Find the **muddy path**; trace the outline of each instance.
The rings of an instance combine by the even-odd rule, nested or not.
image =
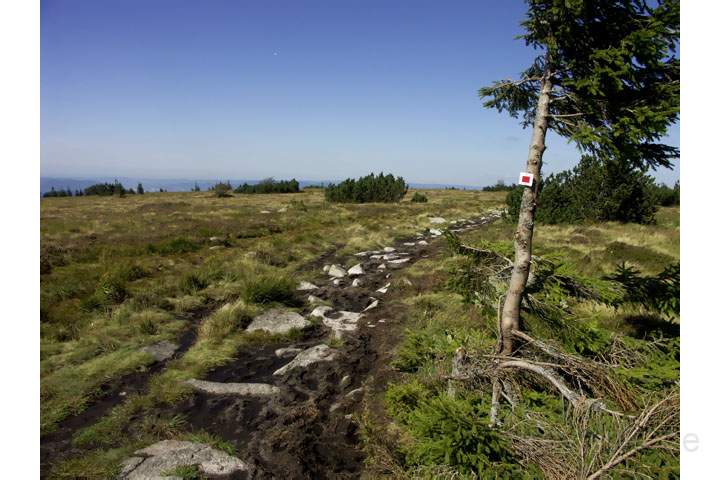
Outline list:
[[[345,262],[349,266],[359,263],[365,272],[360,276],[336,279],[326,274],[315,281],[317,288],[302,294],[306,304],[301,314],[309,319],[317,305],[330,305],[333,312],[343,311],[363,313],[356,330],[343,334],[341,340],[333,339],[333,330],[319,320],[299,337],[267,344],[253,344],[240,348],[233,361],[207,373],[202,380],[223,383],[259,383],[272,385],[280,389],[278,394],[267,397],[210,394],[196,392],[181,402],[148,415],[182,415],[191,430],[203,430],[231,443],[249,469],[230,478],[267,479],[334,479],[359,478],[365,458],[360,448],[358,426],[350,414],[358,412],[368,389],[380,388],[386,383],[392,351],[402,338],[404,305],[397,300],[403,296],[399,291],[401,271],[419,260],[439,255],[444,243],[438,230],[430,230],[409,238],[402,239],[380,251],[362,252]],[[41,437],[41,478],[47,478],[51,466],[64,459],[82,454],[85,450],[72,444],[73,434],[97,421],[132,393],[144,393],[151,376],[163,370],[169,361],[180,357],[195,343],[199,323],[220,305],[208,304],[186,316],[189,325],[177,342],[179,346],[171,358],[153,364],[142,372],[135,372],[103,385],[102,393],[83,412],[62,420],[55,431]],[[322,344],[329,345],[337,354],[333,361],[316,362],[278,377],[274,372],[292,362],[293,356],[276,355],[276,350],[284,348],[307,349]],[[478,228],[499,218],[499,214],[491,213],[480,217],[439,226],[458,232]],[[324,265],[339,264],[336,247],[300,269],[304,271],[315,271]],[[362,285],[352,286],[352,278],[360,279]],[[316,297],[320,304],[310,302],[310,296]],[[366,310],[377,299],[377,307]]]
[[[369,389],[380,388],[387,378],[392,351],[402,338],[404,306],[399,300],[402,296],[398,289],[402,270],[423,258],[431,258],[440,254],[444,242],[434,233],[400,241],[383,251],[367,252],[345,263],[361,263],[365,273],[356,277],[361,279],[363,286],[352,286],[350,277],[336,282],[328,275],[313,282],[319,287],[304,294],[317,297],[337,311],[363,312],[357,330],[343,334],[341,342],[329,340],[333,332],[325,325],[316,325],[298,340],[246,347],[238,351],[234,361],[208,373],[204,379],[215,382],[241,382],[268,383],[280,388],[280,393],[269,397],[209,394],[197,392],[174,408],[172,413],[184,415],[192,429],[207,431],[233,444],[239,457],[249,465],[249,469],[236,478],[267,479],[358,479],[362,471],[364,456],[360,448],[358,426],[350,415],[358,412]],[[276,349],[291,347],[304,349],[323,343],[338,351],[336,360],[313,363],[308,366],[291,370],[289,374],[279,377],[272,373],[291,362],[292,358],[277,356]],[[448,226],[451,230],[462,231],[480,227],[497,219],[499,215],[492,214]],[[316,305],[308,305],[302,313],[308,318]],[[323,256],[324,264],[333,264],[333,257]],[[376,299],[380,301],[377,307],[364,311]],[[389,283],[386,293],[377,291]]]
[[[217,308],[216,304],[208,303],[179,317],[186,321],[187,325],[180,335],[176,342],[177,348],[171,357],[161,361],[156,361],[143,370],[133,372],[106,382],[99,387],[100,392],[94,397],[83,411],[67,417],[58,423],[56,429],[40,437],[41,478],[47,478],[51,466],[62,459],[75,455],[84,450],[72,445],[73,434],[95,423],[113,408],[125,400],[129,395],[137,393],[144,393],[150,378],[155,374],[163,370],[170,361],[180,357],[194,344],[197,337],[197,329],[203,319]]]

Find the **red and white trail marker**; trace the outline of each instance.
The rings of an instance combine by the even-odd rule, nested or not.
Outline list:
[[[521,172],[519,176],[518,184],[521,185],[530,187],[533,184],[534,176],[533,174],[525,172]]]

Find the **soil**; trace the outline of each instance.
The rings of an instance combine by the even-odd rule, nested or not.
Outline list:
[[[194,344],[197,336],[197,328],[201,320],[218,306],[213,304],[209,304],[187,313],[188,327],[183,332],[178,340],[178,348],[171,358],[164,361],[155,362],[143,370],[135,371],[107,382],[99,387],[99,391],[85,409],[79,413],[67,417],[58,423],[56,429],[51,432],[41,436],[40,442],[41,478],[47,478],[51,465],[63,459],[81,452],[83,450],[72,445],[72,438],[75,433],[93,424],[126,398],[133,393],[143,393],[151,376],[163,369],[170,360],[180,357]]]
[[[342,479],[359,478],[363,467],[364,455],[360,447],[358,426],[351,414],[360,410],[364,396],[367,407],[380,409],[379,394],[393,374],[390,364],[392,353],[402,337],[405,306],[398,300],[401,295],[395,273],[411,265],[419,259],[438,255],[443,241],[432,241],[427,245],[404,246],[402,242],[418,240],[413,238],[400,241],[395,245],[398,253],[406,251],[409,262],[392,266],[386,261],[357,257],[366,273],[360,277],[365,284],[361,287],[350,287],[352,279],[344,278],[339,286],[334,286],[330,277],[314,282],[322,287],[307,293],[317,296],[331,304],[334,310],[363,311],[371,302],[371,297],[381,300],[379,306],[365,313],[356,332],[348,332],[341,342],[330,342],[330,330],[321,325],[308,329],[300,339],[245,347],[238,351],[235,360],[208,373],[204,379],[221,382],[258,382],[275,384],[282,392],[270,398],[254,398],[229,395],[210,395],[198,392],[174,406],[150,414],[183,415],[192,429],[206,431],[234,445],[238,457],[249,465],[249,471],[237,478],[264,479]],[[58,458],[57,450],[70,448],[69,438],[74,431],[93,422],[121,400],[116,398],[118,389],[110,387],[113,392],[97,402],[83,413],[63,422],[60,430],[42,438],[43,466]],[[324,342],[339,351],[336,361],[315,363],[304,369],[296,369],[281,377],[274,376],[273,372],[289,362],[292,358],[278,358],[274,353],[277,348],[288,347],[307,348]],[[476,228],[491,221],[496,217],[474,218],[475,225],[454,224],[451,229]],[[314,269],[333,262],[333,255],[325,255],[305,267]],[[120,380],[122,390],[127,391],[135,384],[142,389],[147,378],[146,374],[141,381]],[[375,291],[389,282],[391,286],[386,294]],[[387,270],[377,270],[381,263],[387,264]],[[308,305],[303,313],[309,313],[314,307]],[[363,395],[352,392],[361,387]],[[155,372],[164,366],[152,366]],[[351,381],[342,381],[348,375]]]

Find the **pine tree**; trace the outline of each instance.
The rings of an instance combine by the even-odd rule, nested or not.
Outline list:
[[[669,125],[675,122],[679,116],[680,62],[675,55],[679,34],[679,0],[660,0],[655,8],[639,0],[528,0],[528,13],[522,24],[525,32],[522,36],[527,44],[541,53],[517,81],[504,80],[478,90],[487,107],[507,112],[514,118],[520,117],[523,126],[533,126],[533,131],[526,171],[534,175],[534,184],[523,192],[515,240],[515,261],[501,316],[498,353],[509,355],[514,351],[513,330],[520,330],[520,305],[529,275],[533,235],[546,133],[550,129],[575,143],[578,148],[603,160],[614,160],[636,168],[671,167],[671,160],[679,155],[679,149],[660,143]]]
[[[136,191],[138,192],[136,193],[141,195],[144,194],[144,188],[142,184],[143,183],[138,183]]]

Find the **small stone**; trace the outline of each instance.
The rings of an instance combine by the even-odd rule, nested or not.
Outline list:
[[[335,264],[334,264],[332,265],[331,265],[327,272],[330,276],[337,278],[342,278],[346,276],[348,272],[346,270],[339,266]]]
[[[435,236],[439,236],[443,233],[440,230],[436,229],[430,229],[429,232],[431,235]]]
[[[332,282],[333,285],[337,287],[341,285],[342,284],[342,280],[339,278],[335,278]]]
[[[411,281],[408,279],[403,277],[402,280],[403,284],[407,286],[411,286],[413,285]]]
[[[383,251],[387,253],[391,253],[396,251],[396,248],[392,247],[385,247],[384,246]]]
[[[421,240],[416,243],[419,245],[425,246],[428,245],[428,242],[424,240]]]
[[[321,306],[315,308],[310,315],[321,318],[324,325],[332,329],[334,338],[341,338],[347,332],[355,331],[358,327],[358,321],[364,315],[360,313],[345,311],[338,311],[329,315],[327,314],[333,310],[330,306]]]
[[[323,301],[322,299],[318,297],[313,295],[309,295],[307,299],[308,301],[308,303],[313,304],[323,303]]]
[[[287,211],[287,207],[283,207],[279,209],[276,211],[279,213],[285,213]]]
[[[209,248],[209,250],[213,251],[215,250],[219,250],[225,248],[223,245],[214,245]]]
[[[363,275],[365,273],[362,267],[362,264],[358,263],[352,267],[347,271],[348,275],[353,276]]]
[[[123,391],[120,391],[118,395],[122,397],[123,397],[127,395],[127,392]]]
[[[268,214],[272,213],[271,211],[265,210],[261,210],[260,213],[263,214]]]
[[[375,299],[373,299],[373,301],[362,311],[367,311],[376,308],[379,304],[379,300]]]
[[[333,361],[337,358],[338,352],[324,344],[321,344],[301,351],[291,362],[274,372],[273,375],[278,376],[283,375],[297,368],[304,368],[314,363],[321,362]]]
[[[430,217],[429,220],[431,224],[441,224],[446,223],[446,220],[444,218],[440,217]]]
[[[385,319],[382,319],[378,320],[378,323],[385,323],[386,321]]]
[[[357,278],[355,278],[352,283],[352,286],[355,287],[360,287],[363,285],[363,281],[361,279]]]
[[[303,349],[295,347],[286,347],[284,348],[280,348],[275,350],[276,357],[281,358],[288,358],[296,356]]]
[[[373,324],[367,324],[367,327],[371,328],[375,328],[375,325]]]
[[[310,282],[305,281],[301,281],[297,288],[297,290],[302,291],[306,291],[313,290],[319,288],[319,287]]]
[[[386,285],[382,287],[375,291],[385,294],[388,290],[391,284],[392,283],[387,283]]]
[[[155,344],[146,346],[141,348],[140,350],[151,355],[156,361],[161,362],[171,358],[179,347],[180,346],[176,344],[168,341],[162,341]]]
[[[381,264],[377,267],[378,270],[382,270],[381,271],[386,269],[387,268],[385,264],[383,264],[385,263]]]
[[[212,243],[221,243],[225,240],[221,237],[215,236],[213,236],[209,238],[209,241]]]
[[[296,329],[304,329],[312,324],[301,315],[293,311],[282,309],[271,309],[255,318],[245,330],[249,332],[260,330],[273,334],[284,334]]]
[[[403,245],[406,246],[411,246],[409,247],[415,246],[415,242],[404,242]]]
[[[340,389],[344,389],[348,387],[351,384],[352,380],[350,375],[344,375],[339,384]]]
[[[390,260],[388,263],[392,265],[399,265],[407,262],[411,259],[409,258],[402,258],[400,259]]]
[[[324,265],[323,270],[323,271],[327,273],[330,269],[331,268],[330,265],[326,265],[328,264]]]
[[[361,387],[359,387],[349,392],[345,395],[345,399],[346,398],[353,401],[357,401],[361,399],[365,390]]]

